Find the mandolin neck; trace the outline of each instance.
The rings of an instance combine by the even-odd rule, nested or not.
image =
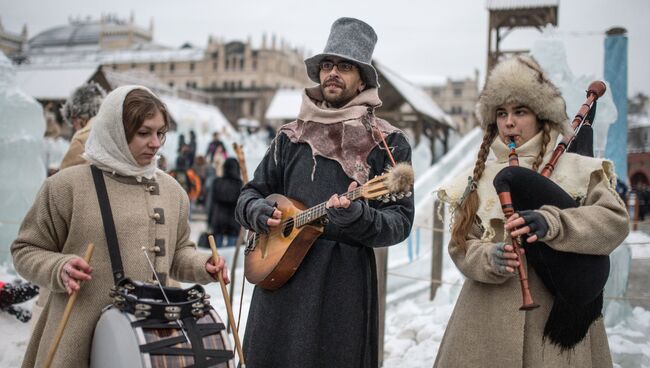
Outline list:
[[[300,227],[309,224],[322,218],[327,214],[326,203],[328,202],[324,202],[303,211],[297,214],[295,218],[295,226]],[[349,192],[342,194],[341,197],[344,196],[351,201],[358,199],[363,197],[363,187],[359,187]]]

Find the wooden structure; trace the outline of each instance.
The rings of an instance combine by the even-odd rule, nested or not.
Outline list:
[[[382,64],[373,60],[373,65],[377,70],[379,78],[379,96],[383,104],[376,112],[377,116],[388,121],[400,129],[408,129],[414,134],[416,142],[412,142],[413,147],[418,143],[422,134],[430,140],[431,164],[448,152],[450,131],[458,130],[456,124],[448,114],[444,112],[432,98],[421,88],[412,84],[399,75]],[[436,148],[437,141],[443,145],[441,149]]]
[[[487,6],[489,13],[488,46],[487,65],[486,76],[500,59],[503,55],[525,53],[529,50],[503,50],[500,45],[504,38],[517,28],[527,28],[534,27],[540,31],[547,25],[552,25],[557,26],[558,22],[558,14],[559,0],[487,0]]]

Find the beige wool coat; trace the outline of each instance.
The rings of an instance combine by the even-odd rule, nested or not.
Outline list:
[[[82,257],[89,243],[95,243],[95,250],[90,264],[93,269],[90,280],[83,284],[51,367],[87,367],[94,329],[103,307],[111,303],[108,291],[113,284],[112,270],[97,197],[89,165],[80,165],[66,169],[47,179],[22,224],[17,238],[11,246],[14,265],[19,274],[29,280],[50,289],[52,293],[36,325],[23,362],[23,367],[42,367],[67,301],[67,294],[60,278],[62,266],[75,255]],[[198,252],[189,238],[188,210],[189,206],[187,195],[176,181],[158,169],[153,179],[137,182],[135,178],[103,172],[112,209],[125,275],[133,279],[153,283],[154,278],[142,249],[144,246],[163,282],[169,275],[180,281],[206,283],[213,280],[204,268],[210,254]]]
[[[602,317],[594,322],[585,338],[573,351],[562,353],[555,345],[543,340],[543,330],[553,302],[553,297],[532,268],[528,268],[529,286],[535,301],[540,307],[530,311],[519,311],[522,300],[518,274],[500,273],[491,263],[490,252],[495,242],[504,241],[503,215],[500,219],[492,218],[486,226],[475,225],[467,238],[466,252],[452,241],[449,245],[449,252],[454,263],[466,278],[440,346],[434,366],[440,368],[460,367],[464,368],[485,367],[565,368],[572,367],[590,368],[613,367]],[[629,231],[629,218],[622,201],[612,188],[609,162],[566,153],[560,160],[555,181],[569,193],[584,192],[580,207],[562,210],[551,206],[543,206],[540,211],[549,225],[549,232],[540,240],[557,250],[588,254],[609,255],[625,238]],[[496,142],[491,149],[497,158],[486,163],[487,176],[481,178],[479,188],[480,203],[492,202],[478,212],[486,218],[501,211],[498,200],[487,193],[492,182],[494,172],[498,172],[499,168],[490,166],[507,165],[507,147]],[[538,151],[539,136],[531,140],[532,147],[524,147],[520,156],[520,165],[530,167]],[[576,177],[586,179],[584,186],[570,180]],[[446,196],[451,202],[458,197]]]
[[[85,144],[89,136],[93,119],[90,119],[85,126],[74,134],[70,142],[68,149],[61,162],[60,166],[60,170],[62,170],[69,167],[86,163],[86,160],[81,156],[85,150]]]

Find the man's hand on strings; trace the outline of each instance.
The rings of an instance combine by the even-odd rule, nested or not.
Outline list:
[[[330,197],[325,206],[326,206],[328,219],[334,224],[340,227],[348,226],[358,220],[363,215],[363,206],[361,201],[351,201],[344,195],[335,194]],[[358,185],[354,180],[348,187],[348,193],[358,187]]]
[[[329,199],[326,204],[326,209],[333,208],[348,208],[352,202],[344,195],[334,194]],[[357,181],[352,181],[348,187],[347,192],[351,191],[358,187]]]

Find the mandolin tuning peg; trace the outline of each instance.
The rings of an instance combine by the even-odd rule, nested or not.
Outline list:
[[[408,191],[405,195],[407,198],[412,196],[412,192],[410,191]]]
[[[387,203],[391,200],[387,197],[389,196],[383,196],[382,201],[383,203]]]
[[[397,194],[397,198],[399,199],[403,199],[405,195],[403,192],[401,192]]]
[[[392,194],[390,197],[391,201],[395,202],[397,199],[396,195]]]

